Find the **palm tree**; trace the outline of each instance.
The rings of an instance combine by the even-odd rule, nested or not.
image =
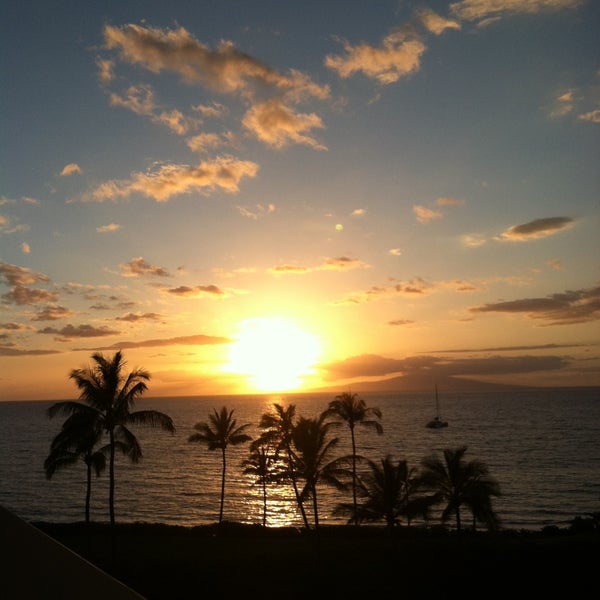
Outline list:
[[[305,484],[300,496],[302,501],[308,498],[312,498],[315,531],[319,529],[319,522],[317,492],[317,484],[321,481],[341,488],[340,477],[347,472],[346,466],[347,457],[332,459],[332,453],[339,442],[339,438],[330,436],[331,422],[326,422],[327,414],[323,413],[317,418],[300,418],[292,431],[293,453],[293,469],[297,477],[303,479]]]
[[[70,376],[80,391],[79,399],[84,402],[67,401],[55,403],[48,410],[48,416],[53,417],[59,414],[73,415],[87,413],[89,418],[97,419],[98,425],[109,437],[109,508],[111,525],[115,525],[114,502],[115,475],[114,474],[115,450],[118,449],[126,454],[136,464],[142,457],[142,450],[136,437],[127,425],[135,424],[161,428],[172,433],[176,431],[172,419],[164,413],[154,410],[131,411],[137,401],[147,389],[146,381],[150,380],[150,374],[142,369],[136,369],[125,375],[124,370],[126,363],[121,351],[117,351],[112,358],[99,353],[92,354],[93,366],[71,370]]]
[[[491,497],[500,495],[500,489],[498,484],[489,474],[488,468],[483,462],[476,460],[465,462],[464,457],[467,450],[467,445],[454,449],[446,449],[443,453],[443,460],[434,456],[423,459],[422,481],[425,486],[434,492],[432,502],[445,504],[441,517],[442,522],[447,521],[454,514],[457,532],[461,530],[461,506],[465,505],[471,510],[474,520],[483,520],[490,530],[498,525],[498,519],[492,508]]]
[[[65,421],[60,431],[52,441],[49,454],[44,463],[46,478],[51,479],[57,470],[75,464],[82,459],[86,466],[86,488],[85,511],[85,522],[89,524],[90,520],[90,507],[92,470],[99,476],[106,466],[106,460],[107,446],[96,451],[95,447],[102,437],[102,431],[94,413],[84,412],[73,414]]]
[[[365,501],[356,507],[352,504],[339,504],[335,510],[336,514],[351,514],[349,522],[375,522],[383,520],[389,530],[401,522],[402,517],[406,517],[408,526],[412,518],[418,515],[427,516],[428,502],[423,496],[418,495],[419,479],[415,468],[409,468],[406,460],[395,461],[388,455],[383,459],[377,462],[366,460],[369,471],[360,476],[358,482],[358,493]]]
[[[366,403],[355,393],[346,392],[337,396],[329,404],[326,415],[347,424],[349,428],[351,436],[352,452],[352,486],[354,513],[357,517],[357,457],[355,437],[355,428],[357,424],[367,428],[375,429],[378,435],[383,434],[383,428],[379,421],[382,416],[381,411],[375,407],[367,407]],[[358,520],[355,520],[355,524],[358,524]]]
[[[244,474],[252,476],[261,489],[263,504],[263,509],[262,524],[266,527],[267,515],[267,488],[269,483],[279,481],[281,477],[281,473],[279,471],[277,458],[270,452],[268,447],[261,445],[256,448],[253,444],[248,458],[242,461],[243,471]]]
[[[219,525],[222,522],[224,502],[226,471],[226,448],[230,445],[234,446],[239,445],[251,440],[251,437],[244,432],[251,424],[245,424],[238,427],[236,419],[232,419],[234,410],[228,411],[224,405],[219,413],[215,408],[213,414],[209,414],[209,422],[198,422],[194,427],[198,432],[189,436],[188,441],[206,444],[210,451],[220,449],[222,454],[222,469],[221,492],[219,519]]]
[[[253,444],[253,448],[262,445],[267,445],[274,448],[276,458],[283,452],[287,475],[292,484],[296,501],[306,529],[310,528],[303,502],[301,498],[294,467],[294,455],[292,447],[292,436],[296,423],[296,408],[294,404],[290,404],[285,408],[277,403],[273,403],[273,412],[263,413],[259,425],[263,432]]]

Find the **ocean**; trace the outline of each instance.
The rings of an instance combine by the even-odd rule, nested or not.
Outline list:
[[[424,427],[435,411],[434,393],[361,393],[367,405],[381,409],[384,433],[379,437],[373,430],[357,428],[357,452],[376,461],[389,454],[418,468],[423,457],[441,454],[444,449],[467,445],[466,459],[477,459],[487,463],[491,475],[499,482],[502,495],[493,502],[503,528],[537,530],[547,526],[567,527],[573,518],[600,511],[600,388],[565,388],[473,393],[445,393],[440,389],[440,409],[448,428],[434,430]],[[140,400],[135,408],[160,410],[173,418],[177,430],[175,434],[141,427],[133,428],[145,454],[136,466],[119,457],[116,467],[116,519],[120,522],[144,522],[191,526],[217,522],[219,513],[221,470],[221,451],[210,451],[204,446],[187,442],[195,423],[208,420],[209,413],[224,406],[233,410],[238,424],[251,423],[248,433],[257,437],[259,417],[270,410],[273,403],[295,404],[298,416],[315,417],[323,410],[336,394],[288,394],[280,397],[271,395],[159,398]],[[42,467],[52,438],[59,431],[64,416],[49,420],[44,412],[53,402],[32,401],[28,402],[0,402],[0,504],[27,521],[72,522],[84,520],[85,472],[84,462],[57,472],[49,482]],[[227,474],[224,519],[246,523],[262,523],[262,501],[260,489],[242,471],[241,462],[248,454],[248,445],[227,448]],[[269,488],[267,525],[302,525],[289,488]],[[91,517],[93,521],[108,522],[108,472],[92,482]],[[332,514],[336,503],[351,500],[332,489],[322,486],[318,489],[320,523],[341,524],[344,520]],[[341,427],[336,434],[340,437],[339,455],[351,452],[348,427]]]

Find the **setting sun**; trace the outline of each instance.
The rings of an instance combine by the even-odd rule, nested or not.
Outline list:
[[[246,320],[240,323],[237,340],[232,346],[229,356],[229,362],[226,367],[226,371],[248,377],[249,383],[258,390],[265,392],[286,391],[296,389],[301,386],[303,377],[311,374],[321,352],[320,343],[316,337],[299,329],[291,322],[279,317],[264,317]]]

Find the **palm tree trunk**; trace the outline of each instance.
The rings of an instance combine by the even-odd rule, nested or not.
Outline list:
[[[318,506],[316,485],[312,485],[313,506],[314,516],[315,528],[316,532],[319,528]]]
[[[221,524],[223,516],[224,504],[225,485],[226,469],[226,456],[225,447],[222,450],[222,471],[221,494],[220,508],[219,519],[219,524]]]
[[[263,527],[266,526],[267,512],[267,491],[266,480],[263,479],[262,485],[263,497]]]
[[[352,483],[353,499],[354,521],[354,525],[358,525],[357,505],[356,480],[356,451],[354,431],[354,427],[351,426],[350,429],[351,433],[352,449]]]
[[[456,519],[457,531],[460,532],[461,530],[461,523],[460,508],[458,505],[456,508]]]
[[[85,520],[86,524],[90,524],[90,509],[91,487],[92,467],[90,458],[86,459],[87,473],[86,490],[85,513]]]
[[[115,482],[114,473],[115,451],[115,446],[114,431],[112,428],[109,432],[110,446],[109,469],[109,504],[110,522],[112,528],[115,524],[114,497],[114,492]]]
[[[288,470],[292,483],[297,503],[305,526],[308,531],[310,529],[310,525],[307,518],[305,509],[298,490],[296,478],[293,465],[292,455],[290,450],[288,446],[287,450],[288,458]]]

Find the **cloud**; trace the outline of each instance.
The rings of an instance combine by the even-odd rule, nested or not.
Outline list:
[[[494,20],[507,16],[522,14],[536,14],[548,11],[555,11],[565,9],[576,8],[586,1],[584,0],[470,0],[463,0],[450,4],[450,13],[461,20],[478,21],[478,25],[483,26]]]
[[[102,234],[105,233],[111,233],[120,230],[122,226],[114,223],[111,223],[106,225],[97,227],[96,230],[97,232]]]
[[[465,201],[461,199],[457,199],[452,197],[439,197],[436,201],[436,206],[463,206],[465,203]]]
[[[171,276],[167,270],[161,267],[152,265],[146,261],[141,256],[133,259],[128,263],[120,265],[121,275],[124,277],[141,277],[146,276],[169,277]]]
[[[395,256],[399,256],[403,253],[402,252],[400,248],[393,248],[388,251],[389,254]]]
[[[582,323],[595,321],[600,319],[600,287],[557,293],[544,297],[527,298],[493,303],[489,303],[471,308],[470,311],[476,313],[486,313],[493,312],[515,314],[526,314],[528,318],[545,321],[550,325],[556,325]]]
[[[150,312],[148,313],[129,313],[120,317],[116,317],[116,320],[130,322],[153,321],[159,320],[164,317],[157,313]]]
[[[328,149],[308,134],[311,130],[324,127],[321,118],[314,113],[306,114],[297,113],[291,108],[283,103],[280,99],[273,98],[264,102],[256,104],[248,110],[243,119],[242,125],[258,139],[266,144],[275,148],[282,148],[291,143],[306,145],[318,150]]]
[[[26,254],[30,254],[31,250],[30,246],[28,243],[24,242],[22,242],[20,246],[23,253]]]
[[[567,217],[551,217],[534,220],[523,224],[512,226],[500,235],[497,239],[511,241],[527,241],[531,239],[537,239],[553,235],[568,228],[573,225],[574,219]]]
[[[164,291],[169,294],[181,297],[191,298],[202,297],[223,297],[227,294],[222,289],[215,285],[211,284],[205,286],[201,285],[192,287],[188,286],[180,286],[176,288],[165,289]]]
[[[318,271],[329,271],[333,270],[338,271],[350,270],[362,268],[369,268],[368,264],[358,259],[354,259],[346,256],[340,256],[342,257],[326,258],[322,264],[313,267],[290,265],[288,264],[280,265],[268,269],[268,272],[276,275],[297,274],[306,274]]]
[[[224,337],[210,336],[200,334],[198,335],[185,336],[161,339],[153,339],[134,342],[121,342],[101,348],[97,348],[97,350],[111,350],[153,347],[160,347],[174,345],[214,345],[231,343],[232,340]]]
[[[477,358],[457,359],[450,359],[446,356],[441,357],[431,356],[420,356],[401,359],[393,359],[371,354],[365,354],[334,363],[324,365],[329,379],[365,377],[387,377],[395,375],[427,375],[429,380],[445,377],[459,376],[504,375],[562,369],[569,364],[565,358],[557,356],[529,356],[501,357],[497,356]]]
[[[600,123],[600,108],[599,108],[586,113],[584,113],[578,116],[578,119],[581,120],[590,122],[595,123]]]
[[[55,354],[59,354],[61,352],[57,350],[40,350],[30,349],[26,350],[18,349],[10,347],[0,346],[0,356],[6,357],[25,356],[39,356]]]
[[[427,224],[434,220],[443,218],[443,214],[439,211],[432,210],[423,206],[419,205],[414,205],[412,209],[418,221],[423,224]]]
[[[439,350],[433,351],[430,353],[442,353],[446,354],[484,352],[511,352],[520,351],[543,350],[552,350],[566,348],[576,348],[585,347],[585,344],[562,344],[548,343],[550,344],[526,345],[504,346],[477,348],[468,348]]]
[[[360,208],[352,211],[351,215],[357,217],[364,216],[366,213],[366,209]]]
[[[121,198],[126,198],[137,193],[160,202],[165,202],[178,195],[199,191],[203,193],[212,192],[219,189],[229,193],[235,193],[239,191],[239,183],[243,177],[255,177],[258,171],[258,165],[252,162],[238,160],[232,157],[220,157],[212,161],[203,161],[198,166],[176,165],[163,165],[156,170],[146,173],[134,173],[130,180],[109,180],[83,196],[82,200],[102,202],[106,200],[115,201]]]
[[[57,320],[71,316],[73,314],[71,310],[65,307],[56,305],[50,305],[45,308],[36,314],[36,316],[31,320],[36,321],[50,321]]]
[[[430,9],[422,9],[417,11],[417,18],[424,27],[430,32],[439,35],[448,29],[461,30],[461,25],[456,21],[442,17]]]
[[[2,295],[2,299],[7,303],[10,303],[18,305],[29,305],[42,303],[53,302],[58,299],[58,293],[44,290],[26,288],[26,287],[19,285],[15,285],[10,291]]]
[[[55,335],[63,341],[69,340],[73,338],[81,338],[102,337],[119,334],[121,332],[114,330],[112,330],[105,326],[97,327],[87,324],[83,324],[76,326],[70,324],[60,329],[47,327],[38,331],[41,334],[51,334]]]
[[[214,133],[201,133],[186,140],[186,144],[192,151],[201,153],[224,146],[229,142],[228,138]]]
[[[402,319],[395,319],[397,320],[388,321],[387,325],[394,326],[402,326],[407,325],[414,324],[414,320]]]
[[[328,55],[325,59],[325,66],[337,72],[339,76],[345,79],[357,73],[362,73],[367,77],[377,80],[381,84],[386,85],[391,84],[418,71],[420,67],[420,59],[426,48],[423,42],[414,32],[407,28],[395,30],[382,40],[381,46],[375,47],[365,43],[353,47],[348,41],[342,41],[345,53],[344,55]]]
[[[105,85],[111,82],[114,78],[114,63],[112,60],[104,59],[97,57],[96,61],[96,65],[98,68],[98,76],[101,84]]]
[[[243,216],[250,219],[254,220],[258,220],[259,218],[272,213],[275,212],[276,208],[274,204],[270,204],[266,206],[260,205],[262,204],[257,204],[255,207],[251,208],[240,206],[236,207],[239,213]]]
[[[199,84],[221,93],[239,93],[245,96],[253,96],[255,88],[264,87],[271,88],[296,98],[307,96],[323,99],[329,97],[329,87],[316,85],[306,76],[293,70],[287,75],[278,72],[247,54],[240,51],[230,41],[221,41],[214,51],[193,37],[188,31],[181,27],[173,30],[148,27],[132,24],[120,27],[108,26],[104,27],[104,36],[106,47],[118,51],[123,61],[140,66],[153,73],[168,71],[176,73],[187,83]]]
[[[113,106],[122,107],[142,116],[148,116],[153,123],[165,125],[172,131],[178,135],[184,135],[199,127],[202,122],[198,119],[190,118],[185,116],[178,110],[160,110],[156,104],[154,98],[154,93],[150,86],[146,85],[140,85],[136,86],[130,86],[126,91],[124,97],[114,92],[110,94],[110,104]]]
[[[13,225],[13,224],[10,218],[4,215],[0,215],[0,234],[10,234],[18,232],[27,231],[31,228],[26,225]]]
[[[487,239],[481,234],[464,234],[461,238],[461,242],[464,246],[471,247],[479,247],[484,245],[487,243]]]
[[[75,163],[70,163],[66,165],[65,165],[60,174],[62,176],[70,176],[76,174],[81,174],[82,170],[80,166]]]

